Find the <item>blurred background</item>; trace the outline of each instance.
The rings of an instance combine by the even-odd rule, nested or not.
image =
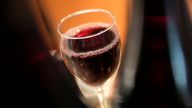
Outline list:
[[[164,5],[162,1],[148,0],[144,0],[146,8],[140,7],[133,7],[133,2],[140,6],[144,4],[138,0],[90,0],[18,0],[0,0],[0,10],[1,14],[0,21],[0,33],[1,39],[0,46],[1,50],[0,87],[0,108],[9,108],[13,107],[26,108],[35,108],[39,107],[46,108],[86,108],[79,98],[79,91],[77,85],[65,66],[58,51],[60,37],[57,32],[56,27],[60,20],[65,16],[73,12],[84,9],[101,8],[108,10],[117,18],[117,25],[119,30],[122,43],[122,48],[123,54],[127,51],[131,53],[125,53],[127,57],[123,61],[120,71],[126,71],[122,76],[123,91],[121,89],[123,95],[129,95],[124,97],[121,107],[126,107],[136,108],[140,105],[149,108],[183,108],[183,101],[177,89],[182,90],[183,86],[179,87],[175,82],[170,59],[177,53],[173,52],[169,54],[168,42],[176,42],[171,38],[167,40],[167,30],[173,28],[171,30],[179,31],[178,35],[180,36],[179,41],[183,41],[182,51],[188,64],[186,65],[190,74],[192,60],[190,60],[192,52],[190,48],[191,42],[189,34],[184,23],[185,19],[192,15],[192,0],[185,0],[181,7],[180,0],[166,0],[168,1],[172,1],[169,9],[175,14],[182,17],[175,17],[176,22],[172,21],[176,24],[167,29],[167,25],[168,18],[165,14]],[[141,58],[136,71],[137,63],[138,52],[133,52],[140,46],[139,39],[140,32],[145,35],[141,49]],[[127,93],[127,84],[133,88],[133,91],[131,95]],[[187,15],[183,15],[183,7],[187,8]],[[140,15],[136,15],[134,13],[140,13],[135,8],[141,9]],[[136,79],[133,78],[135,74],[132,73],[137,72]],[[137,21],[144,21],[144,25]],[[180,60],[177,58],[172,58],[175,60]],[[183,68],[174,68],[179,70]],[[187,24],[191,27],[191,23]],[[135,84],[135,86],[131,86],[131,84]],[[191,81],[190,76],[188,81]],[[131,29],[134,33],[130,32]],[[143,19],[143,13],[145,14]],[[180,81],[184,81],[182,78]],[[135,15],[134,17],[130,15]]]
[[[35,0],[1,0],[0,3],[1,16],[0,19],[1,24],[0,28],[1,38],[1,65],[0,78],[1,82],[0,103],[0,108],[8,108],[12,107],[27,108],[34,108],[38,107],[47,108],[83,108],[86,106],[78,99],[78,89],[73,79],[66,68],[61,58],[58,54],[58,48],[59,36],[56,30],[56,27],[60,20],[62,18],[70,13],[83,9],[98,8],[102,8],[111,11],[113,15],[117,18],[117,22],[120,33],[122,44],[122,48],[124,48],[127,34],[127,30],[129,23],[129,17],[131,6],[131,0],[123,0],[119,1],[113,0],[103,0],[99,2],[96,0],[87,1],[81,0]]]
[[[100,2],[96,1],[97,0],[90,1],[86,1],[78,0],[74,2],[75,1],[61,0],[54,1],[50,0],[44,0],[40,1],[36,0],[38,1],[32,1],[28,3],[31,5],[31,6],[34,16],[35,17],[41,31],[42,29],[43,31],[43,26],[44,26],[50,29],[48,31],[44,29],[44,32],[50,32],[53,34],[43,34],[46,35],[52,35],[50,40],[49,38],[46,40],[49,47],[50,46],[52,48],[56,48],[58,47],[58,43],[57,43],[60,36],[58,36],[56,29],[57,26],[59,21],[65,16],[76,11],[86,9],[102,8],[108,10],[117,18],[117,22],[122,40],[125,40],[126,36],[126,31],[128,23],[129,18],[128,16],[129,12],[132,12],[129,9],[131,5],[131,1],[129,0],[122,0],[121,2],[115,1],[111,0],[113,1],[104,0]],[[82,20],[84,19],[80,19],[78,20]]]

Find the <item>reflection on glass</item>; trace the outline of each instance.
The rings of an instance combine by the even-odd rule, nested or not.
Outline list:
[[[93,9],[91,10],[82,10],[71,14],[63,18],[58,25],[57,30],[61,37],[60,44],[60,50],[66,65],[72,74],[75,78],[82,91],[82,86],[89,88],[94,88],[98,97],[99,103],[99,108],[110,108],[110,105],[105,95],[105,86],[109,86],[116,75],[119,67],[120,59],[120,38],[118,34],[118,31],[116,27],[116,22],[115,18],[109,11],[101,9]],[[85,19],[81,21],[77,19]],[[112,92],[111,90],[107,92]]]

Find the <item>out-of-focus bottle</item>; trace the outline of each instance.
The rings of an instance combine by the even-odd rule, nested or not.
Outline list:
[[[170,57],[174,80],[180,96],[181,96],[183,101],[185,105],[185,107],[190,108],[192,107],[192,30],[191,15],[190,15],[192,10],[191,9],[192,4],[191,4],[190,0],[168,0],[170,1],[166,1],[166,10],[168,18],[167,28],[168,32],[168,38]],[[172,4],[171,6],[168,4]]]
[[[120,92],[123,98],[123,103],[122,101],[121,107],[125,107],[136,108],[141,106],[145,108],[185,108],[184,101],[181,97],[178,86],[177,80],[175,75],[176,70],[183,68],[178,66],[178,67],[174,65],[174,60],[177,60],[181,58],[173,58],[179,53],[173,51],[175,46],[170,41],[175,42],[174,37],[175,39],[176,35],[172,34],[174,27],[171,26],[169,10],[174,10],[168,8],[173,6],[177,2],[173,0],[142,0],[144,1],[137,0],[133,1],[133,15],[131,20],[132,24],[130,26],[130,31],[129,31],[125,55],[125,57],[122,62],[123,64],[121,68],[122,74],[122,79],[123,79]]]

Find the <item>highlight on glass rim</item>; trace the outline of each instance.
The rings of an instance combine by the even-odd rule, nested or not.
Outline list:
[[[81,10],[68,15],[61,20],[57,28],[58,32],[61,36],[60,45],[60,51],[63,57],[65,63],[69,70],[75,78],[77,82],[81,83],[91,88],[96,91],[97,97],[93,98],[98,98],[99,106],[102,108],[110,108],[111,106],[109,101],[104,92],[108,89],[104,89],[104,86],[108,86],[108,83],[112,83],[112,78],[114,78],[118,71],[119,66],[120,62],[121,53],[120,48],[120,38],[118,33],[118,29],[116,27],[116,20],[114,16],[108,11],[103,9],[91,9],[89,10]],[[76,25],[74,27],[68,28],[63,34],[61,31],[62,27],[69,22],[78,17],[84,18],[89,17],[89,20]],[[95,19],[94,15],[98,16],[102,16],[102,19]],[[92,15],[93,19],[90,21],[91,17]]]
[[[86,2],[82,0],[0,0],[1,14],[1,27],[0,31],[1,35],[1,70],[0,75],[1,79],[0,108],[10,108],[15,107],[24,108],[29,107],[34,108],[38,107],[47,108],[138,108],[142,107],[151,108],[192,108],[192,9],[192,0],[98,0],[87,0]]]

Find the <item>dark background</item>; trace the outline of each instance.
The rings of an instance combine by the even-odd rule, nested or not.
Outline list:
[[[1,0],[0,3],[1,16],[0,19],[0,29],[1,43],[0,41],[1,50],[0,63],[1,61],[0,80],[0,92],[0,108],[10,108],[14,107],[23,108],[35,108],[39,107],[46,108],[83,108],[84,106],[78,98],[78,91],[74,83],[74,81],[69,74],[62,60],[56,59],[57,53],[54,55],[50,55],[49,50],[44,43],[40,32],[35,24],[35,20],[33,15],[26,0]]]
[[[39,107],[46,108],[83,108],[85,107],[78,97],[79,93],[72,77],[69,73],[62,60],[58,58],[58,51],[55,55],[51,55],[49,50],[46,46],[36,25],[34,17],[26,1],[24,0],[0,0],[0,32],[1,40],[0,45],[1,49],[0,58],[1,65],[0,76],[0,108],[10,108],[14,107],[23,108],[35,108]],[[161,0],[158,2],[155,0],[146,0],[146,6],[145,10],[143,34],[142,47],[138,69],[136,76],[135,88],[130,96],[125,97],[121,107],[137,108],[141,105],[145,108],[183,108],[183,104],[178,95],[174,84],[170,61],[166,33],[166,17],[163,9]]]

